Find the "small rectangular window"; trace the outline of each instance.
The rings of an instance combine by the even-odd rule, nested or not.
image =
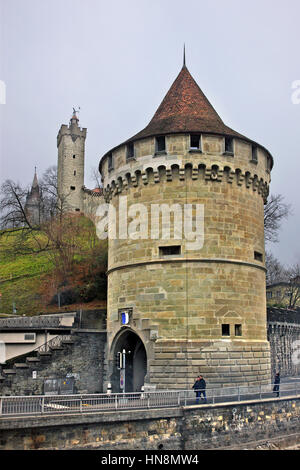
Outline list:
[[[235,153],[233,151],[233,138],[229,137],[225,137],[225,151],[224,153],[233,155],[231,154]]]
[[[108,170],[110,170],[108,171],[113,170],[113,156],[111,152],[108,156]]]
[[[74,176],[76,176],[76,170],[74,170]]]
[[[199,134],[192,134],[194,135],[190,135],[190,150],[201,150],[201,135]]]
[[[35,333],[26,333],[28,334],[24,334],[24,340],[27,341],[35,341]]]
[[[73,159],[77,158],[76,157],[76,155],[73,155]]]
[[[158,136],[160,137],[156,137],[156,152],[164,152],[166,151],[166,147],[165,136]]]
[[[267,299],[271,299],[272,297],[272,291],[269,291],[265,294],[267,294]]]
[[[70,186],[71,191],[72,190],[75,190],[76,189],[75,186]]]
[[[242,336],[242,325],[240,324],[235,324],[235,336]]]
[[[176,255],[180,255],[181,251],[181,246],[166,246],[162,247],[159,247],[159,255],[162,256]]]
[[[262,253],[255,251],[254,252],[254,259],[261,262],[263,261],[263,257]]]
[[[230,336],[230,324],[222,324],[222,336]]]
[[[127,143],[126,152],[126,159],[127,161],[133,159],[134,159],[134,143],[129,143],[128,145]]]
[[[80,212],[80,209],[78,208],[76,208],[75,211]]]
[[[254,145],[252,145],[252,160],[253,162],[257,162],[258,158],[257,157],[257,147]]]

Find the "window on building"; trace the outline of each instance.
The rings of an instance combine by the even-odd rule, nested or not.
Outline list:
[[[109,171],[113,169],[113,156],[111,152],[108,156],[108,169]]]
[[[35,341],[36,337],[35,338],[35,333],[28,333],[24,334],[24,340],[27,341]]]
[[[230,324],[222,324],[222,336],[230,336]]]
[[[70,186],[71,191],[72,190],[75,190],[76,189],[75,186]]]
[[[276,291],[276,295],[277,297],[281,297],[281,291],[279,290],[280,291]]]
[[[255,251],[254,252],[254,259],[261,262],[263,261],[263,257],[262,253]]]
[[[155,151],[158,152],[165,152],[166,150],[166,145],[165,136],[158,136],[160,137],[156,137],[156,146]]]
[[[80,212],[80,209],[78,208],[76,208],[75,211]]]
[[[76,155],[73,155],[73,159],[77,158],[76,157]]]
[[[181,246],[166,246],[162,247],[159,247],[159,255],[162,256],[176,255],[180,255],[181,251]]]
[[[225,137],[225,151],[224,153],[233,155],[234,151],[233,153],[233,138],[229,137]]]
[[[258,159],[257,154],[257,146],[253,145],[252,146],[252,156],[251,160],[254,162],[257,162]]]
[[[134,151],[134,143],[129,143],[128,145],[127,143],[126,152],[126,159],[127,161],[135,158]]]
[[[190,150],[201,150],[201,135],[199,134],[192,134],[194,135],[190,135]]]
[[[74,170],[74,176],[76,176],[76,170]]]
[[[235,324],[235,336],[242,336],[242,325],[240,324]]]
[[[267,294],[267,299],[271,299],[272,297],[272,291],[267,291],[266,296]]]

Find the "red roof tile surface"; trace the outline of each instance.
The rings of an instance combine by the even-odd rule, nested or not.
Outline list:
[[[128,140],[133,140],[160,134],[165,134],[183,132],[204,132],[243,137],[243,136],[226,126],[191,75],[186,66],[183,67],[147,127],[130,139]]]
[[[202,133],[215,134],[225,136],[238,137],[263,148],[269,153],[264,147],[252,140],[226,126],[191,75],[186,66],[184,65],[150,122],[144,129],[126,141],[107,152],[100,162],[99,168],[101,168],[102,161],[109,153],[124,144],[148,137],[176,133]],[[271,160],[273,166],[273,159],[270,153]]]

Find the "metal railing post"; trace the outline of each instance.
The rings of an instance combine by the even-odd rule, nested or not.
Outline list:
[[[184,394],[184,401],[186,407],[187,405],[187,391],[185,391]]]
[[[238,386],[238,401],[241,401],[240,392],[240,386]]]
[[[260,400],[262,400],[262,386],[260,383],[260,393],[259,391]]]
[[[45,397],[42,398],[41,409],[41,413],[44,413],[44,405]]]
[[[147,407],[150,408],[150,393],[148,393],[147,402]]]
[[[83,406],[82,401],[82,395],[80,395],[80,413],[82,413]]]
[[[118,397],[116,393],[115,398],[115,408],[117,411],[118,407]]]
[[[3,400],[1,397],[0,400],[0,416],[2,413]]]

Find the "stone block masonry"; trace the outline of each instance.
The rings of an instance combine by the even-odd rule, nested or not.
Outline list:
[[[79,414],[15,418],[0,418],[0,450],[27,450],[38,449],[61,450],[66,449],[131,450],[201,450],[245,448],[249,442],[252,446],[255,441],[285,438],[286,443],[289,435],[300,437],[300,397],[276,399],[267,399],[260,401],[235,402],[228,404],[223,404],[196,406],[168,409],[136,410],[101,413]]]
[[[75,390],[79,393],[99,393],[103,392],[103,383],[105,379],[106,370],[105,355],[106,335],[105,331],[99,332],[95,332],[81,330],[76,332],[72,336],[74,344],[64,344],[62,349],[52,351],[50,355],[42,355],[38,356],[38,360],[34,362],[27,361],[24,368],[16,368],[14,374],[7,375],[3,372],[4,379],[0,380],[0,395],[30,395],[34,394],[38,395],[43,394],[44,390],[43,388],[45,379],[56,379],[72,377],[75,379]],[[33,378],[33,371],[36,371],[36,378]]]

